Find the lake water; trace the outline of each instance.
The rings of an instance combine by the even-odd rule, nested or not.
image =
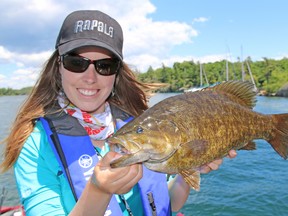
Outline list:
[[[281,158],[271,147],[268,143],[262,140],[257,140],[257,150],[253,151],[238,151],[238,156],[231,160],[226,157],[220,169],[201,176],[201,190],[198,192],[191,190],[190,195],[185,205],[181,211],[186,216],[253,216],[284,216],[288,215],[288,162]],[[7,134],[8,129],[11,123],[14,118],[19,106],[24,101],[24,96],[5,96],[0,98],[0,139],[2,140]],[[258,101],[255,108],[256,111],[267,114],[274,113],[288,113],[288,98],[266,97],[257,97]],[[0,190],[5,186],[6,192],[6,197],[4,201],[4,205],[14,205],[19,204],[17,191],[14,180],[12,171],[0,175]],[[165,98],[176,94],[156,94],[151,98],[150,103],[152,105]],[[0,146],[0,152],[2,152],[2,146]]]

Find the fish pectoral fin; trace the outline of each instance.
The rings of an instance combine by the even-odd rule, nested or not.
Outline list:
[[[188,185],[193,189],[197,191],[201,190],[200,189],[200,172],[196,170],[181,170],[179,173],[183,178]]]
[[[139,151],[139,152],[132,154],[126,154],[115,160],[110,163],[111,168],[123,167],[126,166],[138,163],[147,161],[150,157],[149,154],[143,153],[143,151]]]
[[[206,152],[208,145],[209,144],[207,140],[203,140],[197,139],[198,140],[193,140],[186,143],[181,144],[181,146],[184,150],[185,148],[187,152],[191,153],[196,156],[204,154]]]
[[[254,141],[250,141],[246,144],[244,144],[246,145],[239,149],[240,150],[256,150],[256,143]]]

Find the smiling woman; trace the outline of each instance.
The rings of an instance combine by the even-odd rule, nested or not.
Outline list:
[[[5,159],[2,164],[2,169],[7,170],[13,166],[20,197],[27,215],[51,214],[64,215],[68,214],[73,215],[95,215],[95,211],[102,215],[108,212],[118,215],[144,212],[151,211],[145,190],[155,193],[161,188],[162,194],[166,193],[165,199],[154,196],[157,213],[164,212],[169,216],[170,212],[168,189],[165,175],[155,173],[148,171],[143,174],[143,168],[140,164],[118,169],[113,169],[108,165],[118,155],[107,151],[109,147],[105,143],[105,139],[112,135],[118,129],[115,125],[124,125],[127,118],[141,114],[148,106],[144,90],[149,90],[149,86],[139,83],[128,66],[124,63],[122,54],[123,38],[122,29],[116,20],[99,11],[77,11],[72,13],[65,19],[56,42],[56,49],[45,66],[32,92],[20,110],[14,123],[11,132],[6,140]],[[89,20],[96,25],[95,19],[98,24],[105,23],[109,26],[109,35],[105,29],[83,26],[82,31],[75,32],[75,26],[79,26],[81,19],[87,24]],[[89,180],[92,173],[94,177],[93,183]],[[151,176],[157,177],[158,181],[153,181]],[[85,166],[82,165],[85,157]]]
[[[110,147],[106,140],[125,124],[135,117],[143,113],[148,107],[146,94],[151,90],[151,85],[143,84],[137,81],[133,72],[123,60],[122,48],[123,44],[123,36],[122,29],[118,22],[103,12],[91,10],[74,11],[66,17],[60,30],[54,51],[44,67],[36,84],[25,102],[21,107],[12,126],[11,131],[6,140],[7,144],[4,154],[4,160],[0,167],[5,171],[13,166],[20,198],[27,215],[106,215],[171,215],[171,211],[177,211],[184,205],[189,193],[189,187],[183,180],[181,176],[176,176],[172,181],[168,182],[165,174],[148,170],[140,164],[136,164],[119,168],[111,168],[110,163],[122,155],[115,152],[110,151]],[[207,172],[218,168],[222,161],[218,160],[203,166]]]

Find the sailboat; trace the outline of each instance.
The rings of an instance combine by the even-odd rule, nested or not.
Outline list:
[[[204,69],[202,63],[200,63],[200,85],[195,87],[191,87],[191,88],[185,90],[184,92],[193,92],[198,91],[209,86],[209,83]],[[206,82],[206,83],[207,84],[203,85],[203,74]]]
[[[247,60],[245,61],[247,66],[250,77],[250,79],[254,87],[253,91],[256,92],[258,92],[257,85],[256,87],[255,81],[252,74],[250,66]],[[245,75],[245,71],[243,71],[242,74],[244,73]],[[244,78],[241,79],[244,81]]]
[[[26,215],[24,209],[22,205],[8,206],[3,206],[4,198],[5,200],[7,192],[4,186],[0,195],[0,215],[3,216],[24,216]]]
[[[253,76],[252,73],[249,63],[247,59],[245,60],[243,60],[243,53],[242,55],[243,51],[242,46],[241,47],[241,60],[242,58],[241,63],[241,77],[242,81],[243,81],[247,80],[245,78],[245,71],[244,66],[245,66],[244,64],[245,62],[250,76],[250,83],[251,81],[254,87],[253,91],[256,92],[258,92],[258,89],[257,89],[255,81]],[[229,75],[228,60],[226,60],[226,81],[230,80],[229,79]],[[234,73],[234,78],[235,76],[235,71]]]

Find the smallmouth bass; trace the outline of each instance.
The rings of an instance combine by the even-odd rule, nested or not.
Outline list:
[[[254,139],[265,139],[282,158],[287,159],[288,153],[288,113],[267,115],[256,112],[252,110],[256,102],[256,94],[253,90],[253,86],[250,82],[234,81],[228,81],[213,87],[196,92],[189,92],[168,98],[158,103],[124,126],[111,137],[107,140],[111,145],[112,149],[119,149],[126,153],[120,158],[111,163],[111,167],[118,167],[125,166],[136,163],[143,163],[148,169],[169,174],[177,174],[182,175],[184,179],[193,189],[200,190],[200,178],[199,167],[215,160],[226,156],[231,149],[239,150],[240,149],[252,150],[256,149]]]

